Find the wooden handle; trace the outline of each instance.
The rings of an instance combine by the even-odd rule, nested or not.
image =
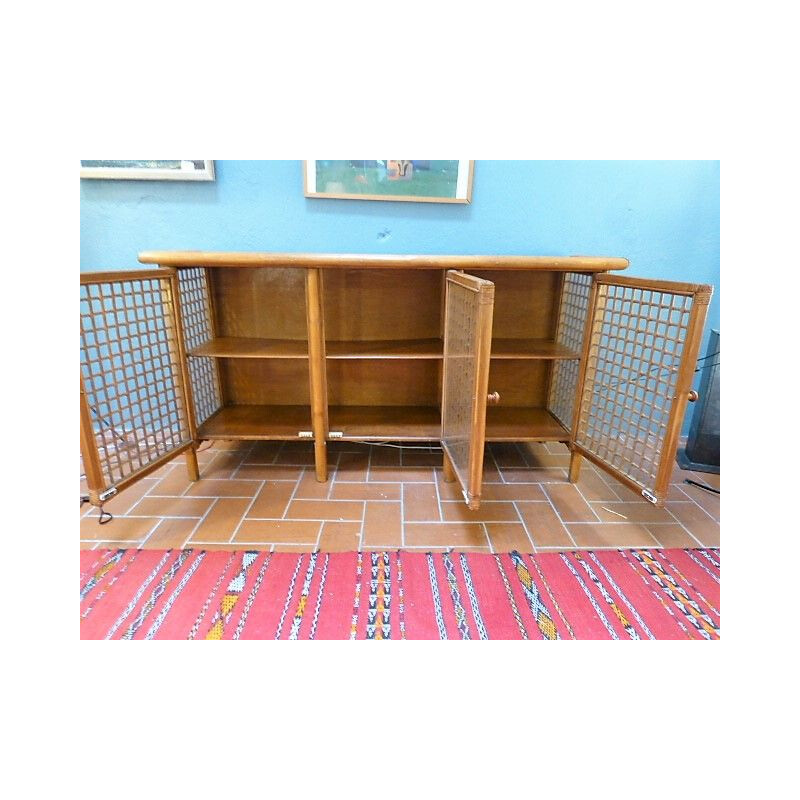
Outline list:
[[[487,405],[497,405],[500,401],[500,397],[499,393],[495,391],[488,394],[487,397]]]
[[[688,401],[690,402],[694,402],[698,400],[699,396],[698,392],[694,390],[690,390],[688,396]]]

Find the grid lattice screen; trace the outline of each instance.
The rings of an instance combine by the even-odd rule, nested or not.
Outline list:
[[[177,356],[177,341],[170,278],[121,279],[81,285],[80,313],[81,325],[81,374],[104,479],[107,486],[112,486],[179,446],[191,441]]]
[[[212,336],[211,313],[207,269],[194,267],[178,269],[178,276],[185,347],[187,351],[206,343]],[[188,358],[188,367],[192,389],[196,423],[198,427],[222,406],[217,359],[203,356],[193,356]]]
[[[444,347],[444,377],[442,419],[442,439],[462,486],[469,487],[473,411],[476,400],[476,382],[478,375],[478,350],[481,322],[482,306],[480,293],[448,279],[447,290],[446,328]],[[491,309],[491,305],[482,307]]]
[[[628,286],[599,283],[586,375],[575,441],[645,489],[652,491],[656,481],[672,403],[676,395],[678,372],[685,345],[694,296]]]
[[[589,274],[567,273],[564,278],[559,315],[555,339],[556,343],[570,348],[580,356],[583,346],[584,333],[592,278]],[[553,361],[548,401],[548,409],[566,428],[571,430],[577,394],[577,384],[579,372],[579,359],[574,359]]]

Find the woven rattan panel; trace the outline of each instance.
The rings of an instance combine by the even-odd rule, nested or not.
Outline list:
[[[178,276],[185,347],[187,351],[206,343],[213,335],[207,268],[187,268],[178,270]],[[218,364],[215,359],[207,357],[188,357],[188,367],[192,390],[196,424],[200,425],[222,406]]]
[[[80,317],[81,321],[81,373],[104,480],[107,486],[112,486],[179,446],[191,441],[182,391],[170,278],[127,279],[81,285]]]
[[[476,346],[475,335],[479,306],[477,293],[458,284],[450,283],[448,287],[447,304],[447,335],[444,353],[445,365],[445,384],[443,394],[446,404],[442,411],[443,419],[443,441],[447,446],[453,466],[464,484],[469,471],[469,458],[473,403],[473,394],[477,367],[475,356]]]
[[[675,397],[679,367],[686,339],[693,299],[688,295],[601,283],[598,291],[575,441],[645,489],[652,490],[656,480],[672,402]]]
[[[587,274],[567,273],[564,278],[555,341],[580,353],[582,349],[591,283],[591,276]],[[577,386],[579,371],[579,360],[554,360],[548,398],[548,409],[567,429],[571,429],[577,395]]]
[[[485,430],[486,384],[488,378],[494,287],[490,282],[471,276],[449,273],[447,280],[445,327],[442,421],[442,441],[458,478],[468,495],[479,495]]]

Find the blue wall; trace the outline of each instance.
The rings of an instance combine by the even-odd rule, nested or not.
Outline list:
[[[214,183],[81,180],[81,270],[132,268],[138,266],[137,252],[148,249],[190,249],[260,251],[465,254],[610,255],[630,258],[629,274],[714,284],[716,291],[708,321],[716,328],[719,323],[719,162],[527,161],[478,161],[475,166],[473,201],[470,205],[306,199],[303,195],[300,161],[215,161],[216,179]]]
[[[215,183],[81,180],[81,270],[135,268],[139,251],[153,249],[186,249],[297,252],[568,255],[573,254],[623,256],[632,262],[625,274],[713,284],[715,289],[706,329],[719,328],[719,161],[476,161],[471,205],[307,199],[303,195],[301,161],[215,161]]]

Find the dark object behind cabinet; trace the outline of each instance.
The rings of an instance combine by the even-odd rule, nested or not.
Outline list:
[[[699,406],[695,410],[686,447],[680,450],[677,455],[677,460],[681,467],[692,470],[720,474],[720,336],[719,331],[712,330],[702,369],[702,376],[699,391]]]

